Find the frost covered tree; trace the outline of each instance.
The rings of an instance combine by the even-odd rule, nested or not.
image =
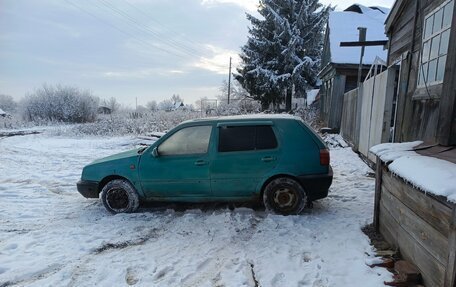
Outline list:
[[[243,99],[247,98],[251,98],[251,97],[248,92],[244,89],[238,81],[233,81],[230,86],[230,100],[234,101]],[[221,102],[227,102],[228,86],[228,82],[225,80],[223,80],[221,85],[219,89],[220,93],[217,97]]]
[[[159,110],[168,111],[172,111],[174,108],[174,104],[171,99],[166,99],[159,103],[158,106]]]
[[[112,97],[108,100],[103,100],[103,105],[111,110],[111,113],[113,113],[117,112],[120,108],[120,103],[118,103],[115,97]]]
[[[0,109],[4,110],[4,111],[12,113],[16,111],[17,105],[17,104],[12,97],[12,96],[1,94],[0,95]]]
[[[43,87],[38,89],[33,93],[25,97],[22,102],[23,117],[27,120],[34,121],[68,122],[73,123],[93,122],[96,118],[99,99],[93,96],[90,91],[80,89],[75,87],[58,85],[54,87],[50,85],[43,85]]]
[[[287,111],[291,109],[291,99],[293,91],[299,96],[305,96],[305,91],[316,82],[322,52],[324,27],[331,7],[325,7],[316,0],[260,0],[258,11],[262,18],[257,18],[247,13],[247,17],[251,24],[247,42],[242,48],[241,58],[242,62],[235,77],[241,84],[254,98],[262,103],[263,108],[267,108],[271,103],[276,104],[281,102],[285,99]]]
[[[151,111],[157,111],[158,109],[158,105],[156,101],[155,100],[148,102],[146,105],[147,108]]]
[[[179,103],[183,103],[183,99],[181,98],[179,94],[173,94],[171,98],[171,100],[174,104]]]

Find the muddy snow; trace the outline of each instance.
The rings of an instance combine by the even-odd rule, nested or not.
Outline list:
[[[374,252],[367,238],[359,228],[372,220],[374,188],[374,179],[367,176],[372,171],[348,148],[332,149],[331,154],[335,178],[328,198],[315,202],[313,209],[305,211],[302,215],[284,217],[246,208],[229,209],[225,206],[184,209],[142,207],[138,213],[114,216],[106,212],[99,201],[85,199],[77,192],[75,184],[79,178],[82,167],[96,158],[131,149],[142,140],[129,137],[105,138],[76,138],[52,136],[45,134],[0,138],[0,286],[257,286],[381,286],[392,277],[385,269],[367,267],[366,262],[373,259]]]

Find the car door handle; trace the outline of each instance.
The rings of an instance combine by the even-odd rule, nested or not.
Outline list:
[[[270,162],[275,161],[275,157],[270,156],[266,156],[260,159],[264,162]]]
[[[197,166],[202,166],[208,164],[208,162],[204,160],[198,160],[193,163]]]

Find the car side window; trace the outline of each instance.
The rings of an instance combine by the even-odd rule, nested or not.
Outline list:
[[[277,141],[273,130],[271,126],[222,126],[219,131],[219,140],[218,151],[220,152],[243,151],[273,149],[277,147]]]
[[[210,137],[212,129],[212,126],[195,126],[181,129],[172,135],[161,144],[158,148],[158,153],[165,156],[170,155],[179,155],[202,154],[207,153]]]

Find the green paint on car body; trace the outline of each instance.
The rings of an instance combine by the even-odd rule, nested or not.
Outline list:
[[[132,183],[142,200],[196,202],[219,201],[237,201],[258,199],[265,185],[272,179],[279,176],[295,178],[303,187],[311,201],[326,197],[332,181],[332,171],[330,165],[321,165],[320,160],[320,151],[325,150],[326,146],[319,136],[299,118],[291,116],[257,115],[210,118],[186,121],[177,126],[145,150],[136,149],[99,159],[84,167],[78,189],[85,197],[97,197],[96,193],[83,190],[88,183],[96,185],[99,192],[110,179],[123,178]],[[226,137],[237,132],[244,132],[245,136],[238,139]],[[225,138],[221,138],[222,129],[231,129],[233,130],[222,130]]]

